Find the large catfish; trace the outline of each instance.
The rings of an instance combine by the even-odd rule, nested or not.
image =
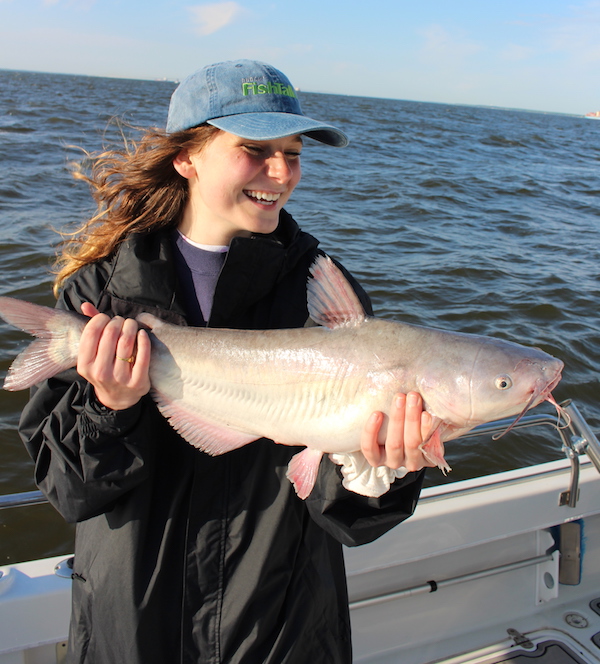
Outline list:
[[[308,309],[317,326],[294,329],[258,331],[181,327],[168,324],[145,312],[136,319],[149,329],[152,346],[150,368],[151,394],[167,420],[189,443],[212,455],[220,455],[265,436],[280,444],[307,446],[290,460],[288,475],[301,499],[307,497],[313,487],[322,454],[329,453],[343,468],[346,487],[366,495],[382,495],[396,476],[385,468],[355,482],[356,469],[367,467],[360,451],[360,434],[370,414],[377,410],[386,413],[396,392],[418,391],[433,419],[432,429],[422,448],[426,457],[446,471],[443,442],[458,437],[479,424],[521,413],[545,400],[552,400],[551,391],[560,380],[563,363],[542,351],[490,337],[451,332],[368,317],[347,280],[330,259],[322,256],[314,263],[308,285]],[[6,390],[20,390],[75,365],[80,335],[87,319],[79,314],[39,306],[9,298],[0,298],[0,315],[11,324],[40,338],[16,358],[3,384]]]

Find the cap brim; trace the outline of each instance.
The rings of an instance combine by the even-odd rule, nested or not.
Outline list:
[[[337,147],[344,147],[348,145],[348,138],[343,132],[330,125],[321,123],[305,116],[282,112],[255,112],[226,116],[208,120],[208,123],[222,130],[240,137],[255,140],[270,140],[298,134],[306,135],[320,142]]]

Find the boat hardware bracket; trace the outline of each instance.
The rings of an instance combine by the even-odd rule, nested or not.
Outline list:
[[[67,641],[63,642],[56,643],[56,660],[57,664],[62,664],[66,661],[67,649]]]
[[[515,629],[510,628],[506,630],[509,636],[509,637],[513,639],[515,645],[527,649],[533,649],[534,645],[530,639],[525,636]]]
[[[73,578],[73,569],[74,557],[72,556],[68,558],[63,560],[56,564],[54,570],[54,574],[59,577],[69,579]]]
[[[580,494],[579,487],[579,472],[580,474],[579,453],[572,442],[571,445],[567,444],[563,444],[562,450],[571,463],[571,479],[569,489],[560,493],[559,498],[559,506],[567,506],[575,509]],[[580,437],[572,437],[576,438]]]
[[[569,490],[560,494],[559,505],[564,506],[575,507],[579,498],[579,455],[586,454],[599,473],[600,471],[600,442],[587,423],[576,406],[570,399],[560,404],[567,416],[567,427],[571,434],[570,438],[561,433],[564,453],[571,462],[571,482]]]
[[[559,583],[563,585],[580,585],[582,569],[581,567],[582,549],[582,521],[576,520],[560,524],[559,531],[559,548],[560,554],[559,577]]]
[[[572,434],[571,445],[576,452],[580,454],[584,452],[600,474],[600,442],[576,406],[570,399],[561,404],[570,419],[568,426]]]
[[[571,479],[569,489],[559,494],[559,505],[575,508],[579,497],[579,455],[586,454],[599,473],[600,471],[600,442],[572,400],[566,400],[559,404],[560,408],[560,415],[558,419],[553,415],[546,413],[535,415],[525,415],[515,424],[511,418],[499,420],[475,427],[461,437],[466,438],[478,435],[492,435],[504,432],[508,426],[517,429],[522,429],[539,425],[550,425],[558,434],[562,442],[562,450],[571,463]]]

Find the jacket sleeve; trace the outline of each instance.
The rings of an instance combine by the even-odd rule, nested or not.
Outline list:
[[[146,410],[153,408],[148,396],[129,409],[118,411],[107,409],[96,400],[93,388],[72,369],[39,384],[31,390],[31,397],[22,414],[18,431],[35,465],[35,482],[51,503],[69,523],[81,521],[111,509],[112,505],[126,493],[149,476],[154,454],[150,442],[151,438]],[[72,291],[63,294],[57,307],[78,311],[79,299]],[[90,293],[87,299],[94,303],[95,297]]]
[[[378,498],[365,497],[348,490],[342,486],[342,476],[338,466],[326,457],[322,460],[315,486],[306,501],[306,505],[313,520],[338,541],[347,546],[356,546],[371,542],[412,515],[416,507],[423,482],[425,471],[412,472],[392,484],[389,491]]]

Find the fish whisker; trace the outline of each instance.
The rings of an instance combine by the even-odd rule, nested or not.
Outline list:
[[[571,417],[564,408],[557,403],[551,393],[549,393],[544,400],[552,404],[557,409],[557,422],[556,426],[559,431],[567,428],[571,425]],[[497,441],[511,431],[533,405],[539,396],[534,393],[523,410],[509,426],[503,431],[492,435],[492,440]],[[560,425],[562,419],[565,422],[564,425]]]
[[[531,408],[537,397],[534,393],[521,412],[509,426],[503,431],[492,435],[492,440],[497,441],[511,431],[527,412]]]

